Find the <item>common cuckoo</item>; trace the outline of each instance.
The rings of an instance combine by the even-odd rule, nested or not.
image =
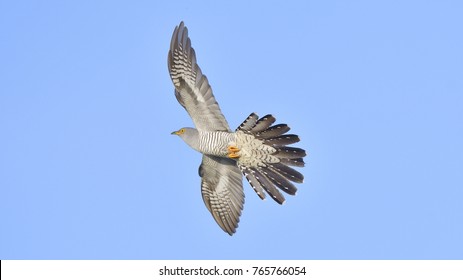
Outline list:
[[[199,174],[201,178],[201,193],[206,206],[219,226],[231,236],[236,232],[244,203],[244,194],[242,184],[243,174],[261,199],[265,199],[266,193],[279,204],[283,204],[285,199],[280,190],[293,196],[297,190],[293,183],[303,183],[303,175],[290,166],[303,167],[306,153],[303,149],[286,146],[299,141],[299,136],[286,133],[291,129],[285,124],[279,124],[273,125],[276,120],[272,115],[267,115],[259,119],[255,113],[250,114],[246,119],[235,131],[231,131],[227,122],[213,94],[207,78],[202,72],[196,61],[196,56],[183,21],[175,29],[172,36],[168,58],[168,69],[175,88],[175,95],[179,103],[183,106],[190,116],[196,128],[185,127],[172,133],[181,137],[189,146],[202,154],[202,162],[199,168]]]

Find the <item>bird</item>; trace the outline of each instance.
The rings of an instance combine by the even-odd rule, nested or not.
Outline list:
[[[178,136],[192,148],[202,154],[202,160],[198,170],[201,178],[201,194],[206,207],[222,230],[231,236],[236,232],[245,201],[245,197],[243,189],[243,175],[258,195],[263,201],[267,195],[280,204],[285,203],[285,198],[280,191],[295,196],[297,189],[294,183],[302,183],[304,179],[303,175],[292,167],[304,167],[305,149],[287,146],[300,141],[298,135],[286,133],[291,129],[287,124],[275,124],[276,118],[270,114],[260,118],[256,113],[252,113],[232,132],[215,98],[208,80],[198,65],[196,55],[188,35],[188,30],[183,21],[174,28],[168,53],[168,70],[174,86],[175,97],[191,118],[195,127],[184,127],[171,133]]]

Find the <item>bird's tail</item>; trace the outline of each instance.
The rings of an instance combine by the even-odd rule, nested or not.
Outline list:
[[[238,160],[237,163],[243,174],[261,199],[265,198],[264,190],[277,202],[281,204],[286,200],[278,189],[283,191],[288,194],[293,195],[296,193],[297,189],[292,182],[298,183],[302,183],[304,178],[302,174],[290,166],[304,167],[303,157],[306,157],[306,151],[300,148],[290,147],[286,146],[292,144],[299,142],[299,137],[294,134],[285,134],[291,129],[285,124],[272,125],[277,120],[271,115],[267,115],[259,119],[254,112],[236,129],[236,132],[243,132],[248,138],[260,140],[258,146],[254,145],[251,154],[252,160]]]

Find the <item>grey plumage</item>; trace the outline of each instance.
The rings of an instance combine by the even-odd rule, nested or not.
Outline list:
[[[286,146],[299,142],[299,137],[294,134],[285,134],[291,129],[285,124],[273,125],[277,119],[271,115],[266,115],[260,119],[254,112],[232,133],[213,94],[212,89],[207,78],[202,72],[196,61],[196,53],[192,47],[187,28],[182,21],[174,30],[168,54],[168,63],[169,73],[175,88],[175,97],[188,113],[193,121],[195,128],[186,127],[172,133],[178,135],[192,148],[203,154],[201,164],[198,170],[201,181],[201,192],[203,200],[207,208],[217,223],[224,231],[231,235],[235,233],[238,226],[244,203],[244,194],[242,184],[242,175],[246,178],[259,197],[263,200],[267,194],[280,204],[284,203],[285,199],[280,190],[293,196],[297,190],[293,183],[302,183],[303,175],[289,166],[304,167],[303,157],[306,155],[303,149]]]
[[[175,88],[175,95],[177,100],[185,109],[192,119],[197,130],[206,131],[230,131],[228,124],[219,107],[213,94],[207,78],[196,63],[196,55],[188,35],[188,31],[183,22],[175,28],[172,37],[168,57],[168,69]],[[207,155],[203,155],[201,166],[201,191],[204,202],[216,221],[223,230],[231,235],[236,231],[244,202],[244,193],[242,189],[242,176],[234,160]],[[188,137],[183,139],[191,146]]]
[[[203,159],[199,169],[199,174],[202,179],[201,186],[201,191],[204,203],[211,214],[222,229],[231,235],[236,232],[238,226],[239,220],[244,203],[244,195],[242,185],[242,177],[240,170],[236,168],[236,163],[232,160],[215,156],[203,155]]]
[[[196,55],[194,50],[191,46],[190,38],[188,38],[188,31],[182,21],[179,26],[175,28],[172,37],[168,58],[168,66],[170,75],[175,87],[175,95],[178,101],[187,111],[195,124],[196,128],[200,130],[211,131],[229,131],[229,127],[227,122],[221,111],[219,106],[215,99],[207,78],[202,72],[196,61]]]

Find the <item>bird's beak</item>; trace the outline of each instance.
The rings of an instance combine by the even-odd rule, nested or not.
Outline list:
[[[178,131],[175,131],[170,134],[172,135],[178,135]]]

